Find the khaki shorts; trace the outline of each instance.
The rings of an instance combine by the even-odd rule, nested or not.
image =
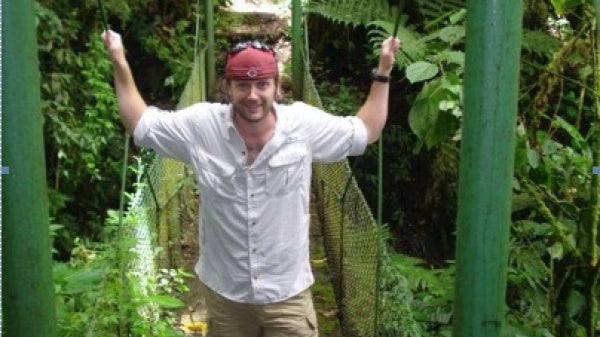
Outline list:
[[[233,302],[219,295],[202,284],[202,291],[205,298],[208,317],[208,332],[207,337],[318,337],[316,314],[313,306],[311,290],[308,289],[293,297],[281,302],[261,305]]]

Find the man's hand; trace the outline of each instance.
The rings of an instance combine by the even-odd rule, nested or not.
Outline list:
[[[378,68],[378,74],[385,75],[389,75],[394,67],[395,61],[395,57],[396,53],[400,50],[401,46],[401,41],[396,37],[391,36],[382,42],[381,51]]]
[[[111,30],[107,30],[102,33],[101,37],[111,59],[115,64],[122,64],[126,60],[125,58],[124,47],[123,47],[121,35]]]

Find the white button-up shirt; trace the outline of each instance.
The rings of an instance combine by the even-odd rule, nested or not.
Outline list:
[[[294,296],[309,287],[314,281],[309,261],[309,203],[312,162],[332,162],[363,153],[367,143],[367,131],[360,118],[333,116],[307,104],[298,102],[291,105],[275,105],[277,120],[274,134],[250,166],[246,165],[246,146],[233,123],[231,105],[215,103],[199,103],[174,113],[168,113],[151,106],[145,112],[134,130],[134,138],[137,145],[154,149],[159,154],[171,157],[192,165],[195,171],[201,198],[199,228],[200,257],[195,269],[203,283],[220,295],[237,302],[261,304],[278,302]]]

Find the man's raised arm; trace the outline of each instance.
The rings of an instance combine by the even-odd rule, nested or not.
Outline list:
[[[115,88],[119,111],[123,125],[130,134],[133,134],[136,126],[147,106],[139,92],[136,85],[129,65],[126,59],[121,37],[119,34],[111,30],[103,31],[102,39],[110,57],[113,63]]]
[[[388,37],[382,44],[378,67],[375,70],[374,77],[380,77],[380,80],[374,79],[368,96],[365,102],[356,115],[362,119],[367,129],[367,141],[369,144],[373,143],[378,139],[385,124],[388,113],[389,91],[389,77],[395,62],[395,55],[400,48],[400,41],[395,37]],[[384,79],[387,77],[387,81]]]

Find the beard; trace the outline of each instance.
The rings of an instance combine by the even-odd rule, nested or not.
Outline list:
[[[236,116],[240,118],[244,121],[248,123],[258,123],[266,119],[272,109],[272,104],[244,103],[239,103],[234,105],[234,112]]]

